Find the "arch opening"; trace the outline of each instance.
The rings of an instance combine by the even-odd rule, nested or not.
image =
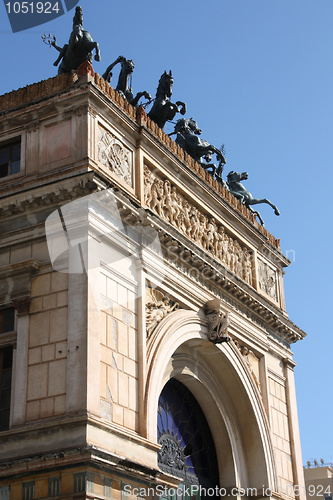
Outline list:
[[[219,485],[219,475],[216,451],[212,435],[206,418],[199,404],[189,389],[177,379],[171,378],[164,386],[159,398],[157,417],[157,430],[158,442],[161,446],[158,456],[158,464],[161,470],[180,478],[182,485],[186,488],[193,486],[200,487],[201,491],[218,491]],[[196,496],[203,499],[204,495]]]
[[[276,469],[268,423],[262,401],[254,382],[235,346],[231,345],[216,346],[207,341],[205,324],[194,313],[178,311],[170,314],[157,328],[154,342],[150,345],[149,366],[146,390],[147,425],[148,434],[153,440],[157,440],[156,425],[156,414],[160,393],[169,380],[176,379],[188,389],[202,409],[212,434],[216,449],[219,479],[218,483],[221,487],[229,489],[236,487],[240,488],[255,487],[259,489],[263,485],[274,489]]]

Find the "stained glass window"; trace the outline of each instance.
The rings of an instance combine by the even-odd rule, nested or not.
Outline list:
[[[216,451],[212,436],[207,421],[201,408],[191,392],[181,383],[175,379],[171,379],[164,387],[159,398],[157,423],[158,433],[158,441],[161,446],[158,456],[158,463],[161,470],[179,477],[184,485],[200,485],[205,489],[218,487],[219,480]]]

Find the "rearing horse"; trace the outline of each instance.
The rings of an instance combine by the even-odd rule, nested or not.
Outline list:
[[[212,170],[212,176],[216,174],[216,178],[226,187],[228,187],[222,177],[223,165],[227,162],[221,150],[218,149],[213,145],[206,141],[201,139],[199,136],[202,132],[199,128],[196,121],[192,118],[188,119],[182,118],[177,121],[174,132],[168,135],[178,134],[177,135],[175,142],[181,147],[200,164],[203,168]],[[216,154],[217,159],[219,160],[219,164],[218,169],[214,163],[209,163],[213,154]],[[203,156],[206,162],[201,161]]]
[[[58,74],[70,73],[78,68],[83,62],[87,61],[92,62],[92,51],[96,49],[95,60],[100,62],[100,53],[98,43],[94,42],[89,32],[84,30],[82,26],[82,11],[81,7],[76,7],[76,11],[73,20],[73,30],[70,36],[69,42],[62,47],[57,46],[55,40],[51,42],[51,45],[55,47],[60,53],[54,64],[56,66],[61,62],[58,70]]]
[[[254,214],[258,216],[260,222],[264,227],[264,222],[259,213],[251,208],[251,205],[265,203],[271,206],[274,210],[275,215],[280,215],[278,208],[274,205],[267,199],[256,199],[252,197],[251,193],[247,191],[240,181],[248,179],[248,173],[246,172],[241,173],[232,171],[227,175],[227,183],[229,187],[230,192],[243,204]]]
[[[172,120],[175,116],[177,112],[183,115],[186,113],[186,105],[184,102],[178,101],[174,104],[170,100],[172,93],[173,79],[171,70],[169,73],[165,71],[160,78],[153,106],[152,107],[147,116],[152,120],[161,128],[163,128],[167,120]]]
[[[137,93],[135,98],[131,87],[129,84],[129,80],[130,76],[133,72],[134,68],[134,62],[131,60],[127,60],[124,56],[119,56],[112,64],[108,66],[108,67],[103,75],[103,77],[106,81],[110,83],[112,75],[112,70],[115,65],[119,63],[121,64],[121,68],[116,89],[132,106],[136,107],[141,97],[145,97],[150,103],[151,97],[149,93],[145,91]]]

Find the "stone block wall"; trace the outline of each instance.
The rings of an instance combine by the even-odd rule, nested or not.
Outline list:
[[[101,373],[100,379],[101,383],[101,416],[111,421],[134,431],[138,431],[138,361],[137,338],[137,318],[134,292],[125,281],[109,274],[101,273],[102,286],[101,293],[101,361],[100,365]]]
[[[52,272],[39,275],[32,279],[29,336],[27,394],[27,410],[26,415],[27,421],[64,414],[66,409],[67,326],[67,274]]]
[[[278,478],[278,487],[284,495],[292,496],[294,480],[292,465],[292,456],[290,444],[290,437],[288,417],[288,412],[285,381],[271,374],[269,377],[269,392],[272,438],[275,454]]]

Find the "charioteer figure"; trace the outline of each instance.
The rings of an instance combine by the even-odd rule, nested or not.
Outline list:
[[[94,59],[100,62],[100,53],[98,43],[94,42],[89,32],[83,29],[83,21],[82,8],[77,5],[73,21],[73,29],[69,39],[69,42],[62,47],[58,46],[55,38],[49,43],[59,51],[59,55],[54,64],[56,66],[60,63],[58,71],[58,74],[72,73],[74,71],[83,63],[87,61],[91,63],[93,56],[92,51],[95,50],[96,52]]]

